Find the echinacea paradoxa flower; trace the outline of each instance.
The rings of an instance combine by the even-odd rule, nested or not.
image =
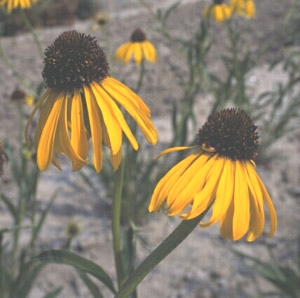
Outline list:
[[[204,11],[204,15],[207,17],[212,17],[215,21],[219,22],[223,22],[231,18],[231,14],[232,14],[230,7],[226,4],[225,4],[223,0],[213,0],[213,3],[207,6]]]
[[[55,157],[55,153],[63,153],[72,161],[73,171],[81,169],[86,162],[89,149],[88,142],[90,138],[93,146],[93,160],[96,171],[100,172],[102,164],[102,144],[110,148],[112,165],[116,171],[120,163],[121,157],[122,134],[125,134],[134,149],[138,150],[138,144],[121,111],[120,107],[127,111],[137,124],[150,144],[155,144],[158,138],[156,129],[150,119],[150,110],[140,97],[119,81],[109,76],[109,68],[106,56],[94,37],[75,31],[68,31],[61,34],[45,51],[44,68],[42,74],[48,88],[38,101],[28,120],[25,131],[26,141],[29,142],[28,128],[37,110],[41,107],[41,112],[34,135],[34,142],[37,152],[37,163],[40,170],[45,170],[52,163],[61,169],[59,162]]]
[[[146,39],[146,34],[140,29],[136,29],[131,36],[131,41],[125,43],[120,46],[117,50],[115,54],[116,59],[123,62],[127,64],[133,55],[135,61],[138,66],[143,59],[153,63],[156,62],[157,58],[156,50],[152,43]]]
[[[39,0],[0,0],[0,7],[2,6],[6,6],[6,9],[8,13],[11,13],[13,9],[21,8],[22,9],[27,9],[29,8]]]
[[[253,18],[256,16],[256,12],[255,5],[253,0],[231,0],[229,5],[233,13],[234,12],[246,18]]]
[[[245,236],[247,241],[253,241],[263,233],[265,221],[264,203],[267,207],[270,215],[270,237],[274,234],[277,226],[276,212],[267,190],[255,169],[255,164],[253,160],[257,154],[258,140],[257,127],[243,110],[231,108],[223,110],[209,117],[207,122],[199,129],[196,146],[170,148],[164,151],[160,155],[176,151],[190,149],[194,152],[172,167],[169,171],[158,183],[153,193],[149,207],[150,212],[157,211],[163,206],[168,216],[180,215],[183,219],[188,220],[198,216],[211,206],[212,212],[210,219],[206,222],[201,222],[200,226],[207,227],[219,222],[222,237],[234,240],[238,240]]]

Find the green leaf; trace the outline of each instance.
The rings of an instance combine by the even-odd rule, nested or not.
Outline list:
[[[16,221],[17,217],[17,214],[16,209],[12,202],[10,201],[12,200],[5,195],[3,194],[2,193],[1,198],[6,205],[11,214],[15,221]]]
[[[88,288],[90,292],[93,296],[95,298],[103,298],[103,296],[100,291],[97,285],[89,278],[87,274],[80,270],[77,270],[77,272],[79,276]]]
[[[53,263],[69,265],[79,270],[81,270],[92,275],[102,282],[114,293],[116,293],[114,286],[112,281],[105,271],[100,266],[93,262],[71,252],[62,250],[48,250],[50,251],[45,251],[40,254],[32,260],[39,263],[49,263],[53,264]]]
[[[50,200],[46,208],[42,213],[40,217],[39,221],[36,227],[34,228],[31,241],[31,246],[34,247],[35,241],[37,237],[38,236],[41,229],[50,210],[57,195],[60,190],[56,190],[50,199]]]

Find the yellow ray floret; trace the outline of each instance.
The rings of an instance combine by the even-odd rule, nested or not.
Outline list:
[[[54,89],[48,89],[37,103],[28,121],[25,132],[27,144],[29,143],[28,130],[36,111],[42,106],[42,110],[37,125],[34,137],[34,141],[37,151],[37,161],[38,167],[42,170],[46,169],[52,161],[60,170],[60,165],[55,157],[55,153],[65,154],[72,162],[74,172],[81,169],[87,161],[87,157],[89,149],[88,142],[90,138],[94,151],[93,156],[93,160],[96,171],[99,172],[102,167],[102,145],[109,146],[111,153],[111,161],[115,171],[118,167],[121,160],[122,135],[125,134],[134,149],[138,150],[138,143],[127,123],[118,105],[123,107],[136,122],[145,136],[148,142],[154,145],[157,141],[158,137],[156,129],[150,119],[150,111],[141,98],[124,85],[111,77],[108,77],[99,83],[93,82],[88,85],[84,85],[82,92],[76,89],[71,93]]]
[[[155,63],[157,59],[157,55],[156,50],[152,43],[147,40],[145,40],[141,42],[127,42],[119,47],[116,51],[115,56],[117,60],[122,61],[127,64],[133,56],[136,64],[139,65],[141,62],[143,58],[147,61],[152,62],[150,63]]]
[[[210,219],[206,222],[201,222],[200,227],[207,227],[219,222],[222,237],[236,241],[246,236],[246,241],[253,241],[263,233],[265,222],[264,204],[267,208],[270,216],[270,226],[269,237],[273,236],[277,227],[277,221],[276,212],[270,197],[267,191],[255,169],[253,160],[233,160],[215,153],[209,153],[199,149],[188,156],[169,170],[165,176],[161,178],[154,190],[149,207],[150,212],[157,211],[163,206],[168,216],[180,215],[183,219],[188,220],[197,217],[211,206],[212,210]],[[185,150],[189,147],[175,147],[163,151],[161,155],[172,152],[181,150]]]
[[[29,8],[39,0],[0,0],[0,6],[6,6],[7,12],[10,13],[11,13],[13,9],[21,8],[22,9],[27,9]]]

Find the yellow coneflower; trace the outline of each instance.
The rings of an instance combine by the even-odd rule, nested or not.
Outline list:
[[[231,18],[231,14],[232,14],[230,7],[221,0],[213,0],[213,4],[211,4],[206,7],[204,11],[204,15],[207,17],[213,17],[214,20],[218,22],[223,22]]]
[[[21,8],[22,9],[27,9],[29,8],[39,0],[0,0],[0,6],[6,6],[6,9],[8,13],[11,13],[13,9]]]
[[[256,12],[255,5],[253,0],[231,0],[230,3],[230,7],[233,13],[234,12],[235,12],[240,15],[247,18],[253,18],[256,16]]]
[[[149,207],[150,212],[157,211],[163,206],[168,216],[180,215],[183,219],[188,220],[198,216],[211,206],[213,211],[209,221],[199,223],[203,227],[207,227],[219,222],[222,237],[234,240],[238,240],[245,236],[247,241],[253,241],[262,234],[265,225],[264,202],[268,206],[270,217],[270,238],[274,233],[277,226],[276,212],[268,192],[256,171],[253,159],[257,155],[258,143],[258,135],[256,131],[257,127],[243,110],[237,109],[225,109],[209,117],[208,120],[198,132],[196,146],[170,148],[162,152],[161,155],[180,150],[193,149],[193,153],[174,166],[158,183],[153,193]]]
[[[45,51],[44,69],[42,73],[45,82],[48,88],[39,100],[29,118],[25,131],[26,140],[29,144],[28,128],[37,110],[41,107],[41,113],[35,130],[34,141],[37,152],[37,163],[40,170],[45,170],[52,163],[61,169],[60,165],[55,157],[55,153],[63,153],[72,161],[73,171],[81,169],[85,165],[89,147],[87,141],[91,138],[94,151],[93,158],[94,165],[97,172],[101,171],[102,161],[102,144],[109,146],[111,153],[111,161],[116,171],[121,161],[121,148],[123,131],[134,149],[138,150],[138,144],[121,111],[119,106],[123,107],[135,121],[149,143],[155,144],[158,138],[156,129],[150,119],[150,111],[140,97],[119,81],[109,76],[109,68],[106,56],[94,37],[73,31],[68,31],[61,34]]]
[[[143,59],[153,63],[156,62],[157,58],[156,50],[152,43],[148,41],[144,32],[140,29],[136,29],[131,36],[131,41],[121,45],[117,50],[115,54],[116,59],[123,62],[127,64],[133,55],[135,61],[138,66]]]

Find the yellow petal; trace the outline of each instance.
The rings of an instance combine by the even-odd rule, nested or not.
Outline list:
[[[117,121],[124,132],[129,141],[134,149],[137,150],[138,148],[138,144],[136,139],[132,133],[122,113],[117,105],[114,101],[105,90],[100,85],[96,83],[92,83],[91,85],[93,89],[97,91],[101,99],[106,102],[106,103],[111,109],[111,113],[113,114],[115,121]]]
[[[270,228],[269,235],[267,236],[271,237],[273,236],[277,228],[277,218],[276,211],[267,190],[264,185],[259,176],[258,174],[257,176],[258,182],[260,185],[261,189],[263,193],[264,199],[267,205],[269,213],[270,219]]]
[[[108,84],[102,85],[104,83],[100,83],[109,94],[112,97],[126,110],[135,121],[138,125],[148,142],[153,145],[157,142],[158,137],[156,129],[151,121],[145,113],[138,108],[136,103],[132,104],[132,97],[131,99],[132,92],[129,88],[125,89],[124,92],[119,89],[120,88],[116,89],[117,86],[113,86],[113,84]]]
[[[96,83],[92,83],[90,87],[91,92],[93,93],[93,97],[95,98],[102,115],[103,120],[106,131],[109,139],[109,143],[111,147],[112,155],[113,155],[117,154],[120,150],[122,143],[122,131],[118,121],[115,119],[114,114],[111,107],[110,101],[107,101],[105,96],[102,94],[106,92],[101,92],[101,86]]]
[[[82,102],[81,96],[79,90],[75,90],[74,93],[71,104],[71,137],[70,141],[72,146],[76,153],[84,159],[86,159],[88,152],[88,142],[86,134],[85,126],[84,122]]]
[[[150,41],[145,41],[143,44],[143,49],[145,54],[145,58],[149,61],[154,63],[155,61],[156,63],[157,57],[156,50],[152,43],[148,42]]]
[[[39,108],[42,105],[49,95],[51,90],[49,89],[47,89],[38,101],[35,106],[29,117],[29,118],[26,124],[25,131],[25,137],[26,143],[29,147],[30,144],[28,132],[29,126],[30,125],[33,118],[36,112]]]
[[[228,209],[233,198],[234,185],[233,181],[235,176],[233,163],[230,159],[224,158],[224,166],[216,192],[216,198],[213,204],[212,209],[212,214],[210,219],[207,223],[201,222],[200,225],[202,227],[207,227],[215,223],[224,217]]]
[[[196,217],[204,212],[211,204],[214,200],[216,196],[216,192],[219,182],[224,165],[225,160],[224,158],[220,158],[216,155],[211,158],[201,170],[204,172],[204,167],[210,163],[210,164],[207,168],[207,173],[204,178],[205,183],[203,188],[198,191],[195,196],[191,210],[181,216],[185,219],[191,219]],[[199,178],[200,182],[202,182]]]
[[[127,43],[123,44],[119,47],[115,53],[115,58],[118,60],[124,60],[125,55],[127,48]]]
[[[182,174],[198,156],[198,154],[197,153],[193,153],[181,161],[170,169],[167,173],[158,183],[155,188],[148,208],[149,212],[158,211],[158,210],[161,206],[168,195],[168,194],[170,190],[176,183],[176,182]]]
[[[41,128],[41,133],[37,140],[37,163],[40,170],[44,170],[48,167],[51,162],[53,158],[54,148],[54,143],[56,131],[57,126],[59,117],[60,117],[60,113],[64,97],[60,96],[52,103],[46,102],[45,108],[42,112],[48,112],[48,115],[43,115],[42,121],[46,120],[44,124]],[[49,108],[51,104],[51,109]]]
[[[174,152],[179,151],[187,150],[197,148],[195,147],[200,147],[197,145],[195,146],[181,146],[168,148],[162,151],[156,158],[157,159],[166,154]]]
[[[58,123],[57,131],[56,135],[54,152],[59,151],[60,151],[66,155],[72,162],[72,169],[73,171],[77,171],[81,169],[86,163],[86,160],[81,158],[74,150],[71,144],[68,133],[67,109],[68,100],[67,95],[63,100],[63,102]]]
[[[91,136],[94,152],[93,158],[94,160],[94,165],[97,172],[101,172],[100,171],[102,167],[102,126],[100,122],[98,109],[97,105],[96,100],[92,94],[90,89],[86,86],[84,86],[84,94],[87,108],[90,127]]]
[[[238,240],[244,236],[249,229],[250,217],[250,202],[247,182],[246,180],[246,176],[244,162],[237,160],[236,163],[235,181],[234,198],[234,203],[233,226],[233,239],[234,241]]]
[[[120,149],[121,150],[114,155],[111,154],[111,162],[113,166],[114,171],[116,171],[118,168],[121,162],[122,158],[122,150]]]
[[[139,42],[135,42],[133,43],[134,49],[134,54],[135,62],[138,66],[141,62],[142,58],[142,50],[141,43]]]
[[[263,231],[265,222],[263,194],[259,183],[257,179],[257,174],[252,164],[247,161],[246,164],[247,177],[247,182],[250,192],[250,205],[251,211],[250,209],[251,214],[249,232],[247,236],[247,241],[253,241],[261,235]]]
[[[233,239],[233,223],[234,205],[234,200],[232,200],[228,209],[223,218],[221,218],[220,223],[220,230],[221,236],[225,239]],[[232,183],[234,184],[234,180]]]
[[[130,104],[132,105],[138,109],[141,109],[142,112],[148,116],[150,116],[150,110],[148,107],[138,95],[125,85],[120,82],[117,80],[111,77],[107,77],[105,80],[101,81],[101,84],[105,90],[109,93],[118,94],[120,93],[125,95],[125,94],[129,95],[126,97]],[[116,100],[118,99],[113,96],[112,97]],[[118,91],[117,93],[115,92]]]
[[[129,62],[132,57],[134,52],[134,48],[132,43],[130,42],[128,42],[126,46],[126,49],[124,53],[124,58],[123,58],[126,64]]]
[[[172,216],[181,212],[193,201],[195,196],[197,192],[201,191],[201,190],[205,183],[207,174],[210,169],[214,159],[210,160],[209,161],[210,155],[206,154],[199,154],[198,152],[198,157],[186,170],[176,182],[173,188],[169,192],[167,200],[167,204],[169,208],[168,215]]]

